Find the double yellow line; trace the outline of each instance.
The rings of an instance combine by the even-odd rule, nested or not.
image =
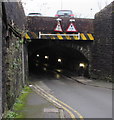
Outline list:
[[[55,97],[48,93],[43,89],[37,85],[32,85],[32,88],[34,88],[35,92],[39,94],[46,99],[52,103],[53,103],[57,106],[63,109],[68,112],[68,113],[73,120],[76,120],[76,118],[74,114],[72,112],[76,113],[80,119],[80,120],[84,120],[83,116],[77,111],[75,110],[71,107],[66,104]]]

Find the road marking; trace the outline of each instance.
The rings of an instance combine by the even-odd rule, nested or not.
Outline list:
[[[50,97],[54,98],[54,99],[67,107],[77,114],[81,120],[83,120],[83,117],[80,113],[69,106],[61,101],[50,94],[48,93],[44,90],[40,87],[38,85],[38,87],[44,91],[45,92],[46,92],[46,95],[47,93]]]
[[[74,114],[65,107],[60,104],[58,102],[50,98],[48,95],[46,95],[47,93],[46,92],[45,93],[43,93],[43,96],[46,97],[51,102],[55,103],[57,105],[65,110],[64,110],[67,111],[73,120],[76,120],[76,118],[75,117]],[[37,87],[33,85],[32,87],[34,87],[35,90],[37,90],[37,91],[34,92],[37,92],[39,94],[39,92],[41,93],[41,90],[40,91],[38,90],[39,88],[37,88],[37,87],[40,87],[37,85]],[[44,91],[41,87],[42,90]],[[40,94],[41,95],[41,94]]]
[[[43,89],[37,85],[36,86],[37,88],[41,90],[46,94],[57,101],[65,106],[71,110],[78,115],[81,120],[84,120],[84,118],[79,112],[75,110],[71,107],[61,101],[50,94],[48,93]]]

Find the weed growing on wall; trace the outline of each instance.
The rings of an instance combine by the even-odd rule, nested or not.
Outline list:
[[[8,111],[6,117],[4,117],[8,119],[15,118],[23,118],[23,114],[21,112],[22,109],[24,108],[26,100],[28,94],[32,91],[30,87],[26,86],[25,86],[20,95],[16,100],[15,105],[14,103],[12,111]]]

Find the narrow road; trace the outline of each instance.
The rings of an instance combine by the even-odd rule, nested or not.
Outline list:
[[[69,80],[68,78],[60,76],[60,75],[55,73],[51,73],[47,72],[47,73],[36,75],[35,75],[31,77],[31,81],[35,84],[38,85],[48,92],[50,93],[57,98],[71,107],[75,110],[79,112],[84,118],[112,118],[112,91],[108,89],[104,88],[90,86],[81,84],[76,82],[77,81]]]

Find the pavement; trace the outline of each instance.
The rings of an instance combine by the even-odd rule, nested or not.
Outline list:
[[[72,79],[76,81],[85,85],[88,85],[96,87],[100,87],[108,89],[114,89],[113,86],[114,84],[110,82],[101,80],[89,79],[81,76],[79,77],[71,77]]]
[[[76,76],[75,73],[72,73],[68,71],[63,71],[65,72],[61,73],[57,71],[55,71],[55,72],[60,74],[64,76],[65,77],[67,77],[80,83],[86,85],[88,85],[96,87],[100,87],[110,89],[114,90],[112,89],[114,89],[113,85],[114,87],[114,83],[107,81],[105,81],[97,79],[89,79],[85,77],[81,76]]]
[[[42,120],[48,118],[50,118],[50,120],[54,118],[57,118],[55,119],[60,120],[61,117],[62,119],[62,114],[63,114],[61,110],[62,109],[60,109],[50,102],[42,97],[41,95],[38,95],[33,89],[32,93],[29,94],[27,98],[26,104],[24,108],[21,112],[25,119],[26,118],[39,118],[39,119],[41,118]]]

